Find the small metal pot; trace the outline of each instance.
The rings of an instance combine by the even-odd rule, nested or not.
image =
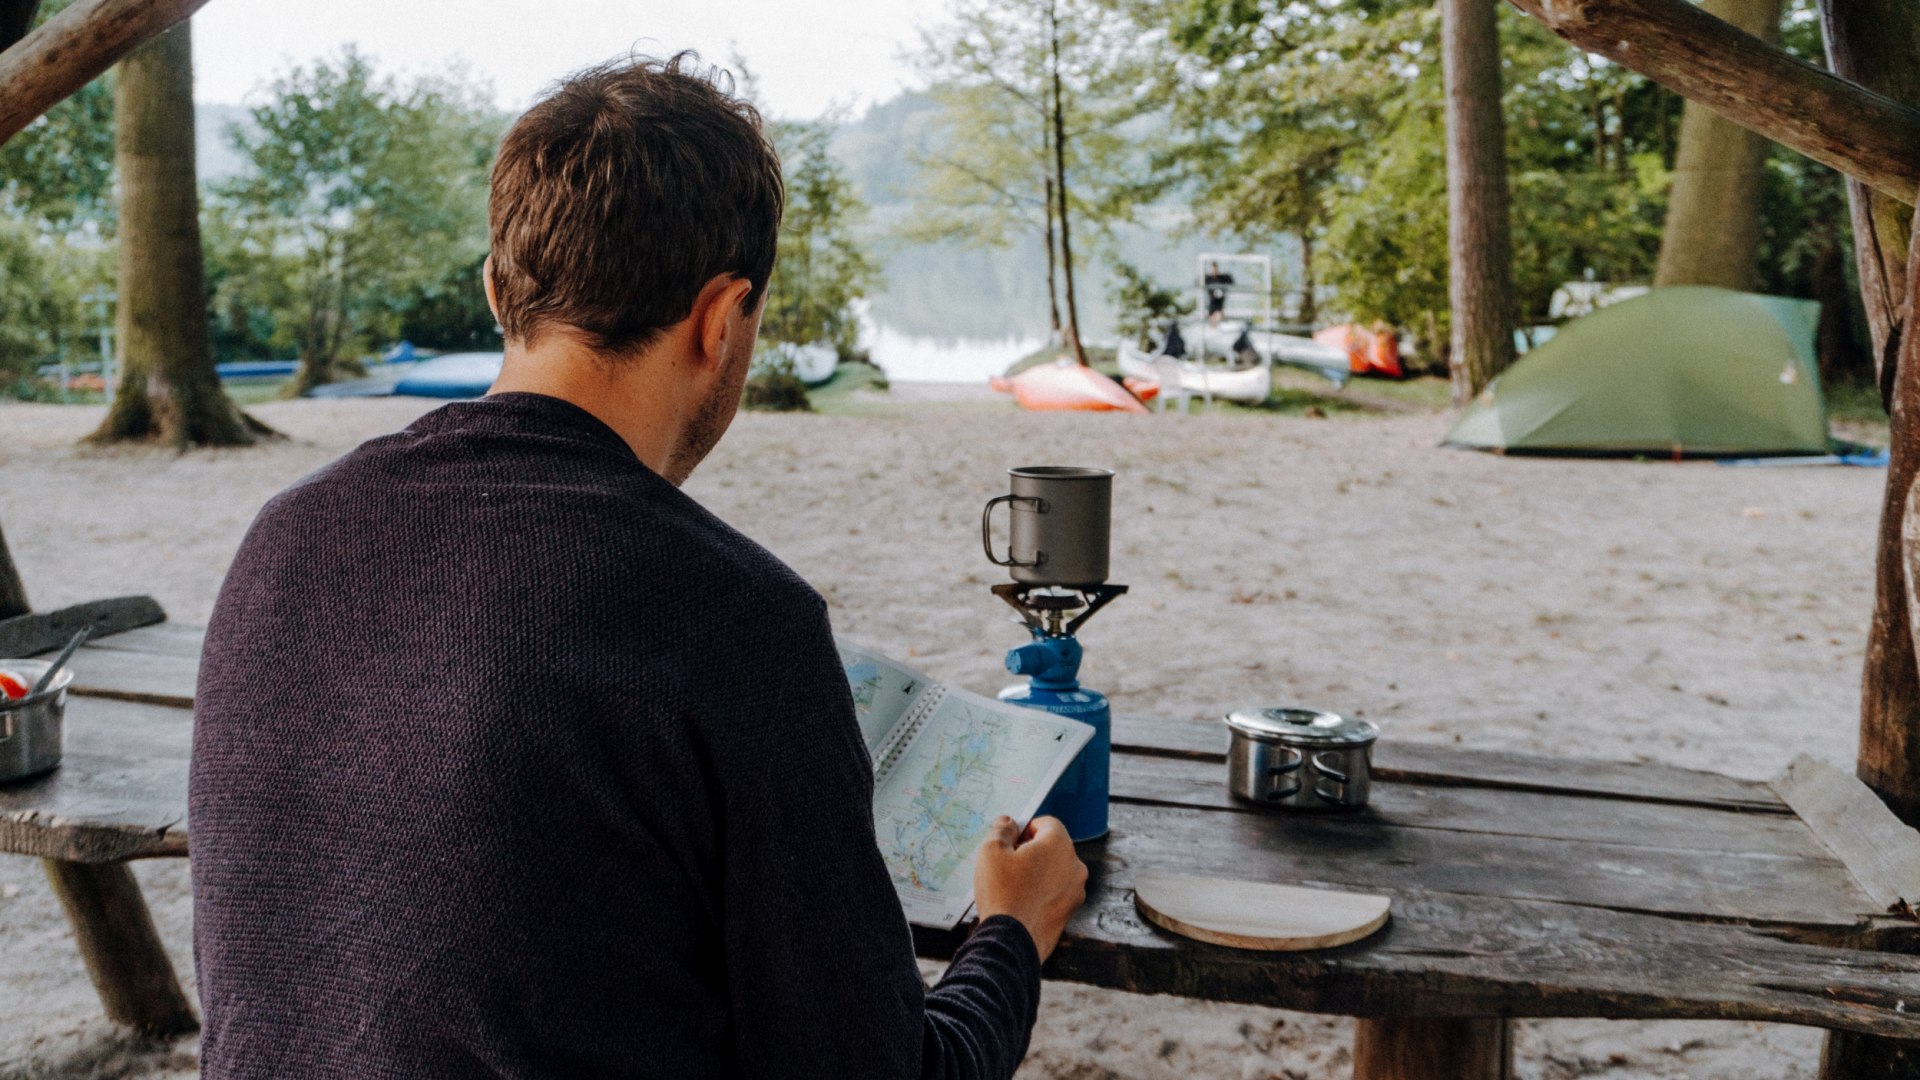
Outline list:
[[[1267,806],[1317,810],[1356,808],[1366,805],[1370,783],[1370,753],[1379,731],[1373,723],[1321,711],[1280,707],[1237,710],[1225,719],[1231,735],[1228,763],[1230,792],[1235,796]]]
[[[19,699],[8,700],[0,695],[0,783],[32,776],[54,769],[61,760],[63,745],[64,708],[73,672],[70,666],[60,672],[46,691]],[[30,686],[37,682],[52,665],[47,660],[0,660],[0,668],[20,678]]]

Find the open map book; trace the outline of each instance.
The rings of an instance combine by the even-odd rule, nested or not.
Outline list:
[[[1091,726],[1039,710],[1010,705],[932,681],[923,674],[863,647],[837,642],[853,693],[856,715],[875,768],[874,812],[879,844],[911,923],[946,929],[956,926],[973,904],[972,881],[976,849],[994,818],[1004,813],[1025,826],[1068,765],[1093,734]]]

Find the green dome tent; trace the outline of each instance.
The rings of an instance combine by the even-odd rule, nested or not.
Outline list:
[[[1471,404],[1445,441],[1456,446],[1520,451],[1688,453],[1702,455],[1828,453],[1830,444],[1813,346],[1820,307],[1816,302],[1750,294],[1712,287],[1668,287],[1619,303],[1567,324],[1549,341],[1517,361]]]

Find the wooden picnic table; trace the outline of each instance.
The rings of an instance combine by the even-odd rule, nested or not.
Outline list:
[[[1517,1017],[1695,1018],[1784,1022],[1900,1038],[1920,1038],[1920,944],[1920,923],[1887,910],[1920,891],[1920,839],[1848,801],[1857,794],[1827,782],[1804,818],[1769,784],[1662,766],[1545,758],[1402,743],[1389,730],[1377,750],[1372,805],[1361,812],[1321,815],[1275,813],[1232,800],[1225,789],[1224,732],[1219,724],[1126,717],[1115,720],[1111,835],[1080,847],[1091,869],[1087,899],[1046,968],[1048,977],[1120,989],[1360,1017],[1355,1076],[1473,1079],[1508,1075],[1508,1020]],[[78,654],[63,767],[42,778],[0,787],[0,852],[44,858],[109,1016],[156,1033],[180,1033],[196,1026],[126,861],[187,854],[186,781],[200,630],[164,623],[103,638]],[[1355,945],[1304,953],[1252,953],[1199,943],[1156,929],[1136,912],[1129,883],[1147,869],[1385,893],[1394,901],[1388,927]],[[920,956],[947,958],[961,935],[916,930]]]

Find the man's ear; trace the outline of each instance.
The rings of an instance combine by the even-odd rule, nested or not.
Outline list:
[[[744,303],[752,288],[750,281],[728,274],[716,276],[705,287],[696,301],[692,315],[702,362],[718,366],[723,365],[731,353],[729,335],[745,333],[748,328],[740,317],[744,312]]]
[[[499,311],[491,255],[489,254],[483,262],[482,271],[482,277],[483,287],[487,303],[496,323],[499,323]]]

